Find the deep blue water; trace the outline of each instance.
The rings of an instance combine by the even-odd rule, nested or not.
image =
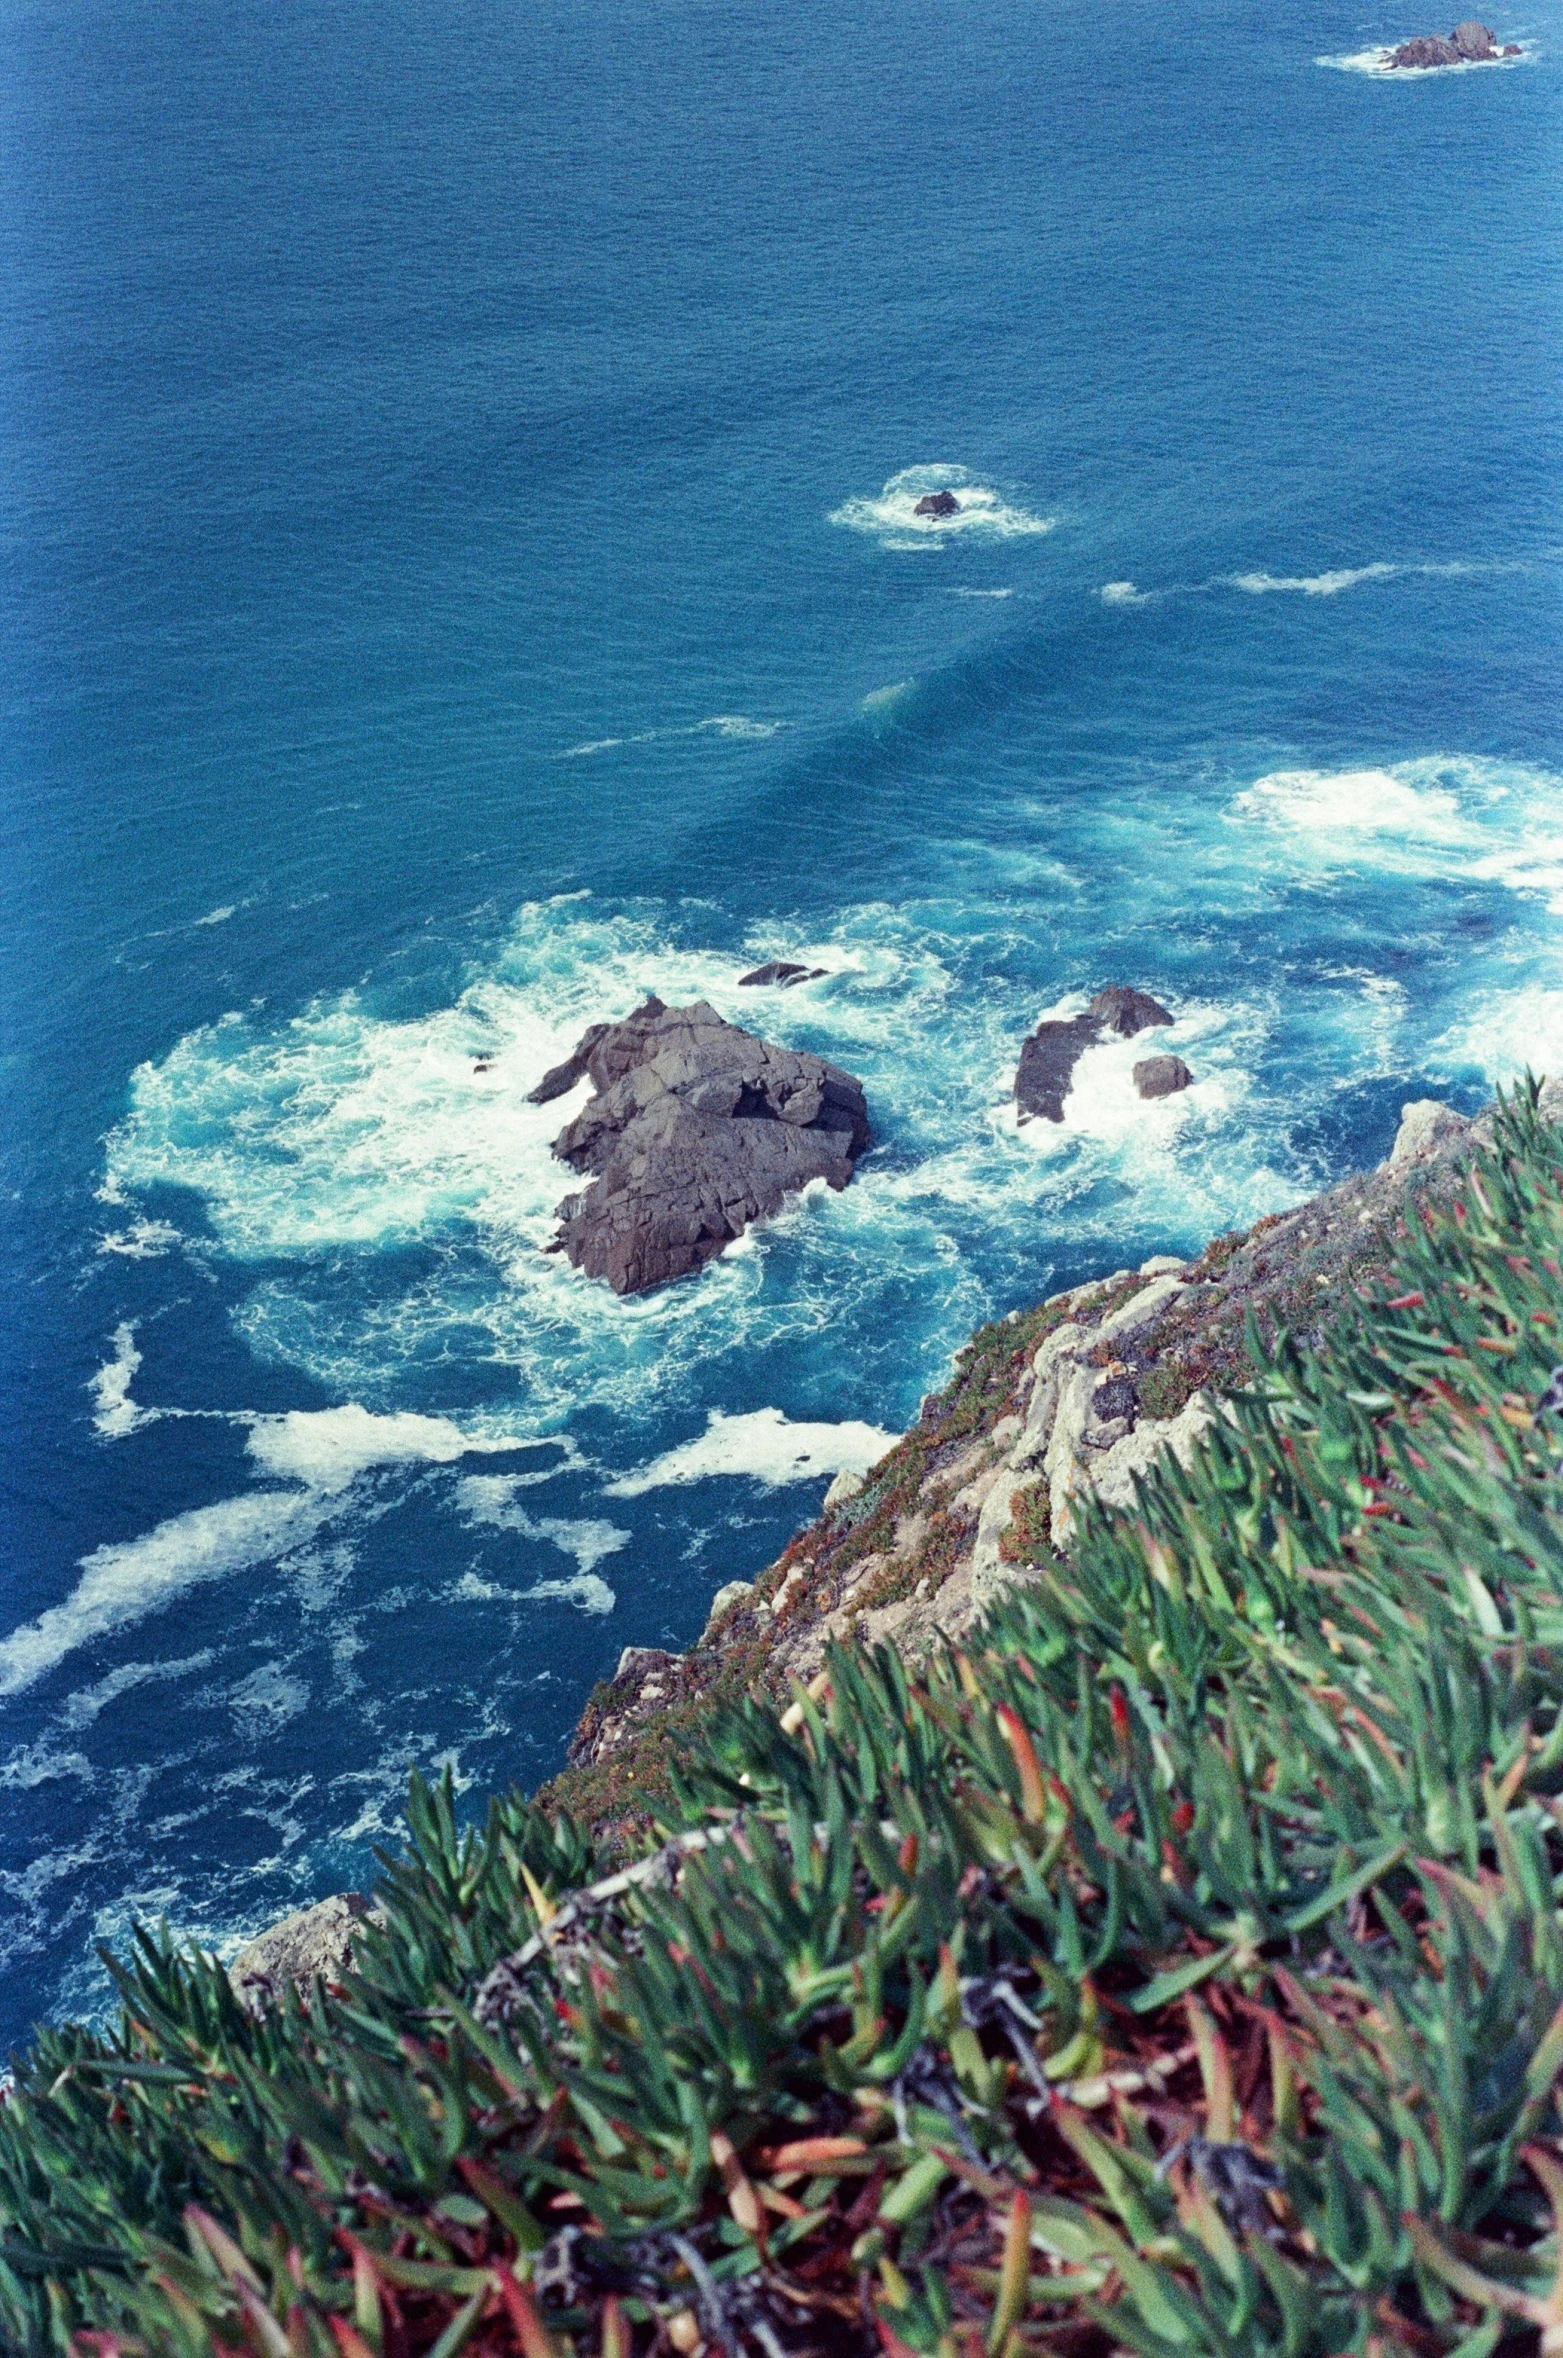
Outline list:
[[[1268,1210],[1385,1151],[1402,1098],[1433,1091],[1470,1105],[1523,1064],[1563,1066],[1558,0],[1515,0],[1519,64],[1404,80],[1360,71],[1363,51],[1443,21],[1400,0],[1257,4],[915,0],[529,0],[528,6],[5,0],[5,966],[6,1520],[0,1616],[0,2039],[103,1990],[92,1946],[147,1913],[220,1943],[369,1869],[411,1763],[453,1762],[469,1797],[552,1770],[586,1689],[628,1642],[688,1642],[716,1585],[768,1562],[842,1457],[903,1426],[978,1318]],[[643,991],[699,995],[862,1073],[882,1144],[845,1196],[814,1200],[692,1284],[622,1305],[539,1252],[567,1182],[523,1093],[588,1020],[625,1013]],[[1016,1133],[1004,1110],[1020,1039],[1042,1011],[1111,980],[1168,997],[1198,1084],[1183,1101],[1137,1110],[1120,1056],[1090,1063],[1063,1131]],[[744,965],[798,951],[832,972],[785,997],[735,991]],[[917,491],[948,480],[964,502],[956,528],[915,526]]]

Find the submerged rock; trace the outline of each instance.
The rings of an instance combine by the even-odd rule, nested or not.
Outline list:
[[[1132,1076],[1141,1100],[1155,1100],[1183,1091],[1191,1085],[1194,1077],[1186,1063],[1176,1055],[1165,1054],[1135,1063]]]
[[[589,1076],[597,1092],[554,1141],[554,1153],[578,1171],[593,1173],[593,1184],[559,1205],[560,1232],[551,1247],[622,1294],[641,1292],[705,1266],[757,1219],[773,1215],[789,1197],[818,1177],[839,1191],[872,1138],[862,1087],[855,1077],[816,1056],[773,1046],[721,1018],[705,1001],[672,1010],[654,996],[621,1024],[592,1026],[570,1058],[547,1074],[531,1098],[545,1103]]]
[[[1148,995],[1124,986],[1112,986],[1095,995],[1082,1015],[1069,1019],[1052,1019],[1039,1024],[1023,1045],[1014,1089],[1021,1122],[1037,1116],[1061,1122],[1075,1063],[1085,1050],[1111,1035],[1130,1039],[1146,1028],[1173,1023],[1172,1013]]]
[[[770,961],[739,978],[739,987],[759,987],[766,986],[793,987],[802,982],[823,977],[828,970],[789,961]]]
[[[937,518],[948,518],[960,513],[960,503],[948,489],[925,495],[915,504],[914,515]]]

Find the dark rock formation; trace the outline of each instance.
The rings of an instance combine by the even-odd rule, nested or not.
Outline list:
[[[571,1057],[551,1071],[531,1094],[534,1102],[549,1102],[586,1074],[598,1092],[554,1141],[554,1152],[578,1171],[594,1173],[592,1185],[559,1204],[560,1230],[552,1248],[621,1294],[640,1292],[704,1266],[757,1219],[775,1214],[787,1198],[817,1177],[843,1189],[872,1138],[863,1092],[856,1078],[815,1056],[775,1047],[724,1020],[705,1001],[672,1010],[653,997],[621,1024],[591,1027]]]
[[[1154,1100],[1178,1093],[1189,1087],[1194,1077],[1190,1069],[1182,1059],[1172,1054],[1163,1054],[1136,1063],[1133,1068],[1133,1078],[1141,1100]]]
[[[771,986],[792,987],[804,981],[821,978],[828,970],[820,968],[812,968],[792,961],[771,961],[739,977],[739,987]]]
[[[946,489],[923,496],[916,504],[913,514],[937,518],[948,518],[960,513],[960,505],[953,493]]]
[[[1080,1017],[1043,1021],[1023,1045],[1014,1088],[1021,1122],[1038,1115],[1060,1122],[1075,1063],[1084,1051],[1111,1034],[1130,1039],[1149,1026],[1172,1024],[1172,1014],[1148,995],[1123,986],[1113,986],[1096,995]]]
[[[1490,62],[1499,56],[1493,32],[1477,20],[1466,20],[1457,26],[1451,36],[1421,36],[1402,44],[1391,53],[1388,63],[1392,68],[1418,70],[1455,65],[1464,62]],[[1509,44],[1501,54],[1519,55],[1518,45]]]

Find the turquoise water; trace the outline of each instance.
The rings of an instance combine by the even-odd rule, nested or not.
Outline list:
[[[688,1643],[717,1584],[758,1569],[815,1509],[827,1474],[903,1427],[971,1324],[1071,1280],[1248,1220],[1385,1151],[1402,1098],[1432,1091],[1469,1106],[1522,1064],[1563,1068],[1563,809],[1559,803],[1559,6],[1517,0],[1518,63],[1408,79],[1371,72],[1375,46],[1440,23],[1394,8],[991,4],[540,0],[523,10],[66,0],[5,8],[6,968],[7,1525],[0,1611],[0,2037],[103,1990],[92,1946],[147,1913],[219,1942],[370,1870],[412,1762],[453,1765],[468,1799],[553,1769],[586,1690],[628,1643]],[[540,1252],[568,1181],[524,1092],[585,1026],[651,990],[716,1004],[862,1074],[881,1143],[844,1196],[814,1197],[698,1280],[625,1305]],[[1007,1093],[1024,1033],[1110,980],[1167,998],[1196,1087],[1140,1109],[1119,1055],[1089,1059],[1064,1128],[1013,1129]],[[740,971],[778,953],[830,969],[796,993],[737,992]],[[918,524],[916,495],[950,482],[959,523]]]

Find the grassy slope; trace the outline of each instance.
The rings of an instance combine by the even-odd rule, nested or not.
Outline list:
[[[1196,1463],[1159,1470],[1130,1517],[1089,1519],[1071,1567],[1039,1562],[1037,1583],[924,1671],[842,1648],[815,1696],[715,1704],[665,1772],[660,1828],[626,1835],[643,1864],[589,1892],[609,1861],[568,1819],[514,1798],[460,1837],[444,1793],[415,1793],[413,1850],[387,1871],[385,1917],[347,1985],[251,2022],[213,1965],[143,1940],[117,2035],[47,2033],[0,2114],[0,2333],[12,2349],[421,2355],[651,2351],[1173,2354],[1452,2353],[1563,2346],[1559,2069],[1562,2065],[1563,1541],[1556,1420],[1537,1410],[1558,1352],[1563,1276],[1563,1142],[1522,1099],[1454,1200],[1397,1242],[1383,1284],[1309,1352],[1273,1345]],[[967,1363],[1001,1381],[1004,1328]]]

